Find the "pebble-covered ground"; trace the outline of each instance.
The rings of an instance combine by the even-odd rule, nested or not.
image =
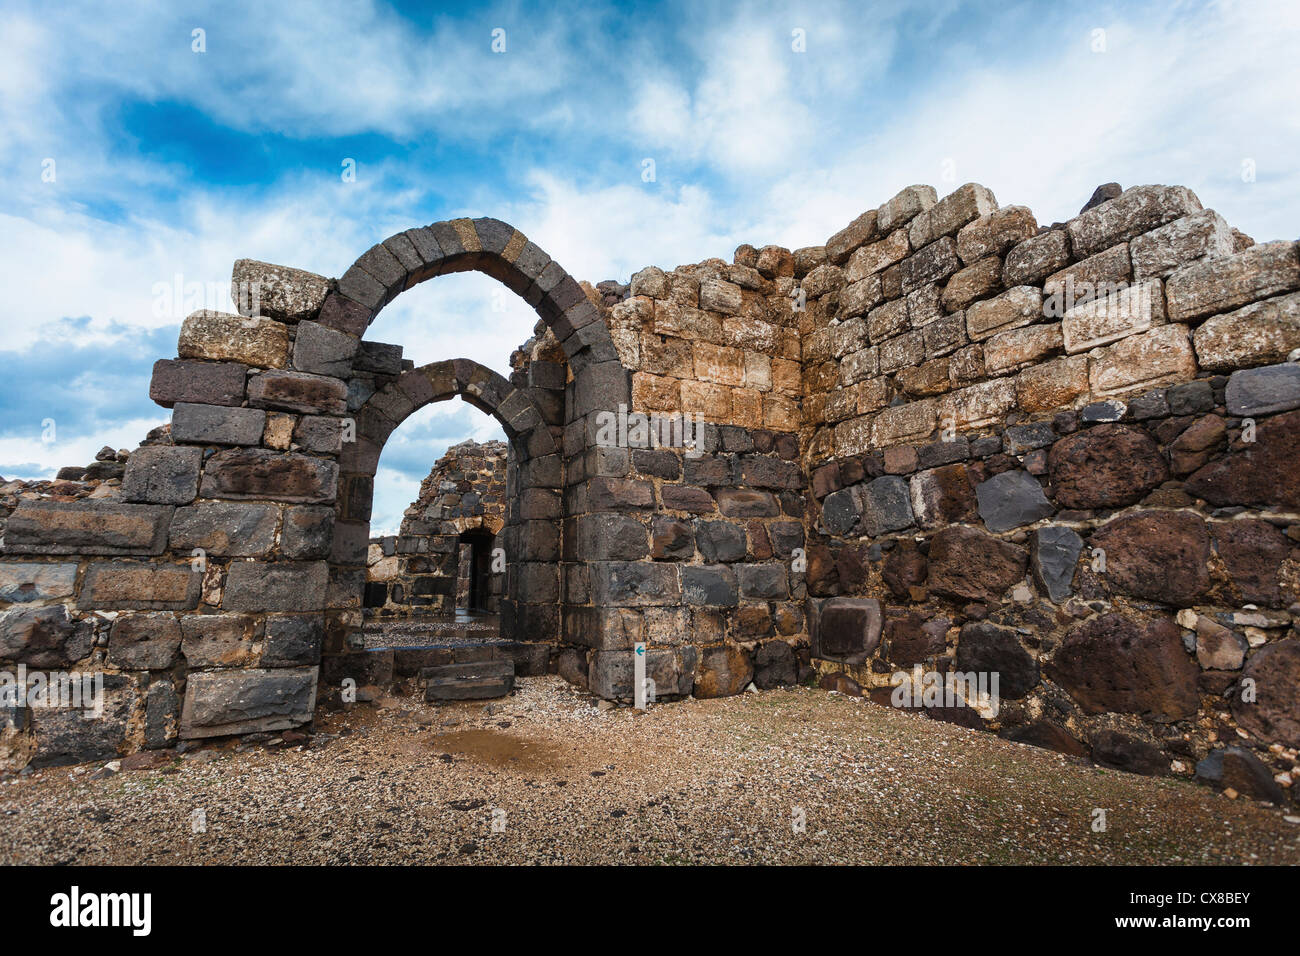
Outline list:
[[[394,697],[321,718],[309,742],[226,742],[175,755],[161,768],[111,773],[98,764],[0,778],[0,860],[9,863],[847,863],[1007,863],[1120,864],[1300,862],[1300,827],[1285,820],[1283,811],[1227,798],[1183,780],[1147,778],[1076,765],[1062,756],[809,687],[655,706],[649,712],[602,708],[557,677],[525,679],[512,697],[498,701],[436,706]],[[1094,809],[1106,810],[1106,830],[1094,832]]]

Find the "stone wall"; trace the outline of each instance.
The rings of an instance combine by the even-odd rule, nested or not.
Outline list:
[[[1300,260],[1295,242],[1253,244],[1181,187],[1141,186],[1086,208],[1070,222],[1041,229],[1026,208],[998,206],[989,191],[972,183],[939,201],[928,187],[911,187],[827,241],[824,261],[805,274],[804,440],[813,493],[808,582],[813,607],[835,624],[818,634],[813,654],[826,686],[861,689],[889,702],[899,671],[1000,672],[1002,705],[997,715],[936,705],[931,713],[1132,771],[1198,774],[1235,790],[1276,798],[1289,783],[1300,740],[1300,641],[1296,637],[1300,527],[1294,474],[1288,473],[1300,405],[1300,366],[1285,362],[1300,340]]]
[[[158,363],[151,394],[174,413],[171,428],[131,454],[108,500],[20,500],[8,518],[0,560],[23,599],[0,618],[3,662],[99,668],[113,677],[115,725],[94,724],[107,750],[161,745],[171,739],[286,727],[309,719],[319,685],[383,681],[383,664],[359,644],[374,474],[386,437],[424,403],[460,396],[500,420],[510,441],[501,542],[508,557],[501,606],[502,637],[545,646],[548,666],[605,698],[632,698],[632,644],[646,641],[656,697],[715,696],[809,679],[889,701],[899,671],[998,673],[1000,709],[929,705],[926,712],[1130,769],[1192,774],[1259,795],[1287,790],[1300,739],[1295,623],[1300,509],[1288,460],[1300,402],[1300,261],[1294,241],[1255,245],[1179,186],[1102,190],[1077,218],[1048,227],[972,183],[939,200],[932,187],[910,187],[814,248],[739,247],[732,261],[640,270],[627,285],[577,283],[520,233],[495,220],[462,220],[401,232],[368,251],[337,281],[241,260],[234,281],[262,292],[239,316],[197,312],[183,324],[179,358]],[[360,340],[385,303],[413,284],[466,268],[493,275],[535,307],[541,320],[504,377],[463,359],[413,369],[398,347]],[[5,740],[57,760],[64,729],[32,710],[12,711]],[[639,426],[652,415],[692,425],[657,444]]]
[[[398,534],[371,539],[368,552],[365,599],[365,615],[388,618],[432,613],[445,614],[467,606],[468,596],[458,593],[469,584],[469,569],[461,559],[463,534],[478,531],[492,539],[489,549],[497,547],[496,536],[505,525],[508,445],[494,440],[483,444],[470,440],[450,447],[421,484],[417,498],[406,511]],[[492,573],[488,581],[488,599],[480,610],[499,612],[504,573]]]

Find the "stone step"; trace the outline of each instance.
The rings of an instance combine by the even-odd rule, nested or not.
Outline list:
[[[487,660],[432,666],[421,669],[420,676],[426,685],[425,701],[476,700],[506,696],[514,687],[515,669],[513,660]]]

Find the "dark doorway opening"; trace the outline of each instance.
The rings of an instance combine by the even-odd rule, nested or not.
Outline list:
[[[473,611],[498,612],[498,596],[494,591],[494,577],[492,567],[495,536],[485,529],[474,529],[463,532],[459,537],[459,554],[455,609]]]

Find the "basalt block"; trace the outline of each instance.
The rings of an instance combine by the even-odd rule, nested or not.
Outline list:
[[[813,656],[850,664],[861,664],[871,657],[879,645],[882,633],[882,615],[879,602],[874,599],[836,597],[824,602],[817,616],[814,637]]]
[[[1135,713],[1163,721],[1183,719],[1196,713],[1200,698],[1197,689],[1198,668],[1184,649],[1177,625],[1167,618],[1144,622],[1114,612],[1090,619],[1070,629],[1046,668],[1046,676],[1064,688],[1087,713]]]
[[[181,737],[187,739],[281,730],[298,726],[311,721],[315,702],[317,674],[316,667],[258,669],[201,672],[189,675],[181,721]]]

